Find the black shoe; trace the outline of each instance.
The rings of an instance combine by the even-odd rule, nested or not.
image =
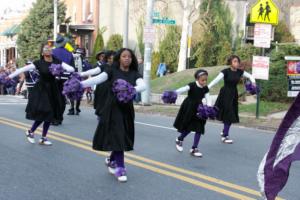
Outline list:
[[[70,109],[68,113],[66,114],[69,115],[74,115],[75,113],[74,114],[74,109]]]
[[[75,115],[80,115],[78,114],[82,111],[80,109],[76,109]]]
[[[61,124],[57,121],[54,121],[50,124],[56,126],[60,125]]]

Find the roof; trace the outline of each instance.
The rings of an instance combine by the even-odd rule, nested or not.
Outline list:
[[[0,34],[0,35],[4,36],[11,37],[15,35],[19,32],[20,28],[20,25],[15,25],[17,24],[13,25],[10,27],[6,29],[1,33]]]

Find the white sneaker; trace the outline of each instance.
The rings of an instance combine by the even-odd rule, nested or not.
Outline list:
[[[127,182],[127,176],[125,175],[123,176],[119,176],[118,179],[119,182]]]
[[[233,141],[231,138],[230,140],[228,136],[226,137],[221,137],[221,141],[226,144],[232,144],[233,142]]]
[[[50,146],[52,145],[52,142],[49,141],[46,137],[42,137],[39,141],[40,146],[41,145]]]
[[[119,182],[127,182],[127,175],[126,170],[125,168],[117,167],[115,171],[115,175],[116,177]]]
[[[178,140],[178,139],[177,137],[175,143],[176,141],[176,149],[180,152],[184,151],[183,150],[183,141]]]
[[[109,173],[111,174],[115,174],[116,172],[116,162],[114,161],[110,161],[110,158],[108,157],[106,158],[105,159],[105,164],[108,168]]]
[[[28,130],[25,132],[26,136],[27,139],[30,143],[35,144],[34,133],[32,133]]]
[[[106,157],[105,160],[105,165],[108,166],[110,162],[110,157]]]
[[[202,157],[203,156],[202,152],[201,154],[197,148],[193,148],[195,149],[190,149],[190,154],[193,156],[198,157]]]

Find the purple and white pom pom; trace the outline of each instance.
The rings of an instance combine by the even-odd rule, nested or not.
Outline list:
[[[177,93],[174,91],[165,91],[162,96],[162,99],[164,103],[171,104],[176,102],[177,98]]]
[[[61,64],[54,64],[53,62],[49,68],[50,71],[53,76],[61,76],[63,74],[64,70]]]
[[[74,74],[71,74],[70,79],[65,82],[64,85],[63,90],[63,94],[67,96],[70,100],[79,100],[81,99],[84,92],[84,89],[81,84],[81,80],[80,76],[76,73],[72,73]]]
[[[208,118],[213,120],[216,119],[218,113],[218,109],[216,107],[212,107],[205,105],[200,104],[197,109],[197,114],[196,114],[198,118],[205,120],[209,119]]]
[[[247,82],[246,81],[245,86],[246,91],[253,95],[256,94],[258,94],[260,91],[259,86],[258,88],[255,84],[254,86],[251,82]]]
[[[134,99],[135,95],[136,95],[136,91],[134,87],[129,83],[126,81],[122,79],[118,79],[114,81],[112,86],[112,90],[116,97],[117,97],[118,101],[123,103],[127,103]]]

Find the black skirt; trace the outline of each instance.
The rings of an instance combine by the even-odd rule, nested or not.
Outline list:
[[[196,115],[197,111],[197,106],[198,108],[199,103],[190,98],[186,98],[182,104],[176,118],[174,123],[174,127],[180,132],[197,132],[203,134],[205,133],[205,128],[206,120],[199,119]]]
[[[61,98],[60,91],[57,85],[53,79],[53,82],[46,82],[42,80],[40,80],[34,86],[29,94],[28,101],[28,103],[26,107],[26,118],[31,120],[40,121],[44,121],[51,122],[55,119],[56,119],[60,116],[61,108],[63,105],[62,99]]]
[[[93,149],[101,151],[129,151],[133,150],[134,142],[134,119],[135,117],[133,104],[132,102],[124,104],[125,103],[119,103],[110,91],[107,98],[107,102],[103,108],[101,114],[102,112],[101,118],[98,124],[93,140]]]
[[[238,92],[236,87],[227,87],[225,86],[221,88],[220,92],[216,101],[215,106],[219,108],[217,119],[225,123],[237,123],[239,122],[238,107]]]

